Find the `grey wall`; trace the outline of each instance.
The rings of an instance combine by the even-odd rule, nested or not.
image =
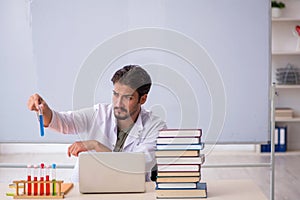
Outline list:
[[[27,110],[26,103],[29,96],[35,92],[39,92],[54,110],[69,110],[89,106],[99,102],[110,102],[112,86],[110,79],[115,70],[126,64],[132,63],[144,66],[152,76],[154,84],[145,107],[158,114],[168,122],[169,128],[202,128],[204,132],[203,139],[207,142],[254,143],[267,141],[269,128],[269,87],[270,83],[269,62],[270,33],[269,0],[242,1],[238,0],[221,0],[183,1],[175,0],[134,1],[130,0],[122,1],[111,0],[15,1],[5,0],[0,2],[0,25],[1,29],[0,42],[0,75],[1,105],[0,142],[50,142],[61,143],[70,142],[79,139],[75,136],[66,136],[46,130],[45,137],[40,137],[38,124],[35,114]]]

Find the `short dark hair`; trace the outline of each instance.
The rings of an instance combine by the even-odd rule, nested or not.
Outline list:
[[[140,97],[144,95],[149,93],[152,83],[150,75],[141,67],[138,65],[127,65],[122,68],[116,71],[111,80],[114,85],[117,81],[118,82],[122,84],[130,86],[130,87],[138,92],[139,96]]]

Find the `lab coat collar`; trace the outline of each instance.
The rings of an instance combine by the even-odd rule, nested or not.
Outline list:
[[[123,149],[125,149],[135,141],[140,138],[140,137],[142,133],[142,129],[143,131],[144,127],[142,120],[142,116],[145,111],[142,107],[141,110],[135,123],[126,139],[124,144]],[[117,137],[117,121],[113,113],[113,109],[112,111],[112,116],[114,120],[113,119],[114,127],[114,132],[113,141],[116,141]]]
[[[139,140],[139,139],[141,136],[143,128],[142,117],[142,110],[141,110],[137,119],[137,120],[129,133],[129,135],[128,135],[126,140],[125,141],[123,148],[124,149],[133,143],[134,141]]]

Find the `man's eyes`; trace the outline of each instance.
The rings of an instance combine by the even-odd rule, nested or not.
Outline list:
[[[117,97],[119,96],[119,94],[115,92],[113,92],[113,95]]]
[[[129,95],[130,96],[123,96],[124,99],[129,100],[133,100],[133,96]],[[119,97],[119,94],[115,92],[113,92],[113,94],[115,97]]]
[[[125,99],[130,100],[134,99],[133,98],[132,96],[125,96]]]

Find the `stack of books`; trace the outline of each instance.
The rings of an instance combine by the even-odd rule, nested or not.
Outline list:
[[[289,118],[293,118],[293,109],[289,108],[276,108],[275,111],[275,118],[277,119],[279,119],[284,118],[282,119]]]
[[[202,129],[165,129],[160,131],[157,140],[157,148],[155,154],[156,154],[157,168],[156,191],[156,199],[170,199],[172,198],[177,199],[207,198],[207,187],[205,182],[201,182],[201,166],[205,160],[205,156],[199,152],[204,148],[204,144],[201,143]]]

